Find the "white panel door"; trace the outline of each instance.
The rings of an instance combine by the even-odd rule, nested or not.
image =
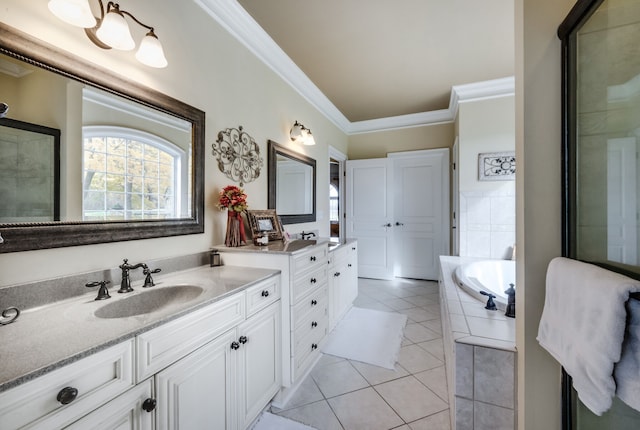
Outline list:
[[[636,137],[631,137],[623,138],[609,139],[607,145],[607,246],[608,260],[627,264],[636,265],[638,261],[637,251],[636,166],[637,161],[636,154]]]
[[[449,201],[448,178],[448,150],[431,150],[408,153],[388,154],[393,162],[393,212],[394,275],[398,277],[437,280],[439,272],[438,256],[448,254],[448,240],[449,234],[448,223]]]
[[[358,268],[360,277],[382,279],[393,279],[392,236],[392,204],[393,200],[390,196],[392,169],[388,159],[352,160],[347,160],[347,202],[346,206],[347,212],[346,228],[347,238],[358,238]]]

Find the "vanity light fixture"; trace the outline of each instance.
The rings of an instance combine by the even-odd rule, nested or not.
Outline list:
[[[100,7],[100,18],[93,17],[88,0],[49,0],[48,5],[50,11],[61,20],[75,26],[83,27],[89,39],[98,46],[104,49],[133,50],[136,44],[131,35],[125,16],[129,17],[136,23],[148,31],[142,40],[135,56],[142,63],[153,68],[165,68],[168,63],[165,57],[162,46],[154,32],[154,28],[143,23],[127,11],[120,9],[119,4],[109,1],[106,7],[106,12],[102,0],[98,0]]]
[[[305,126],[301,124],[296,120],[291,129],[290,133],[290,137],[292,141],[301,143],[304,145],[315,145],[315,139],[314,139],[310,129],[306,128]]]

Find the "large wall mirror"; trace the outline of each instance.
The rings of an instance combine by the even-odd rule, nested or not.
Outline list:
[[[30,193],[44,193],[41,199],[55,205],[57,212],[52,218],[42,218],[38,205],[16,185],[34,165],[45,162],[45,154],[28,149],[35,143],[19,142],[10,128],[4,128],[5,138],[0,137],[0,160],[15,160],[12,177],[5,168],[0,189],[0,234],[3,238],[0,253],[197,233],[204,232],[204,112],[159,92],[129,81],[38,40],[0,22],[0,101],[9,106],[4,125],[27,124],[33,130],[59,129],[59,163],[58,191],[49,186],[47,175],[31,180],[38,183]],[[54,156],[50,156],[51,165],[37,168],[44,171],[54,170]]]
[[[268,141],[268,178],[269,186],[268,205],[269,209],[275,209],[284,224],[290,224],[316,221],[316,160],[291,150],[272,141]]]

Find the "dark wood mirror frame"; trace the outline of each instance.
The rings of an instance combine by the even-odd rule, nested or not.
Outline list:
[[[291,224],[309,222],[316,222],[316,160],[312,158],[289,149],[269,139],[268,144],[268,208],[277,210],[276,206],[277,188],[277,155],[281,154],[286,157],[310,166],[312,167],[313,184],[312,187],[312,213],[306,214],[283,215],[279,214],[283,224]]]
[[[0,253],[83,245],[180,235],[204,233],[204,162],[205,112],[159,92],[130,81],[35,38],[8,25],[0,23],[0,52],[6,55],[100,89],[107,92],[141,104],[187,121],[192,124],[192,200],[191,217],[179,219],[134,221],[36,223],[0,224],[0,234],[4,240],[0,247]]]

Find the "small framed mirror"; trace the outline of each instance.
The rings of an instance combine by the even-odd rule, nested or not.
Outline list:
[[[268,174],[269,191],[268,200],[268,207],[276,210],[281,219],[283,224],[290,224],[316,221],[316,160],[312,158],[294,151],[269,140],[268,145],[268,161],[269,165]]]

